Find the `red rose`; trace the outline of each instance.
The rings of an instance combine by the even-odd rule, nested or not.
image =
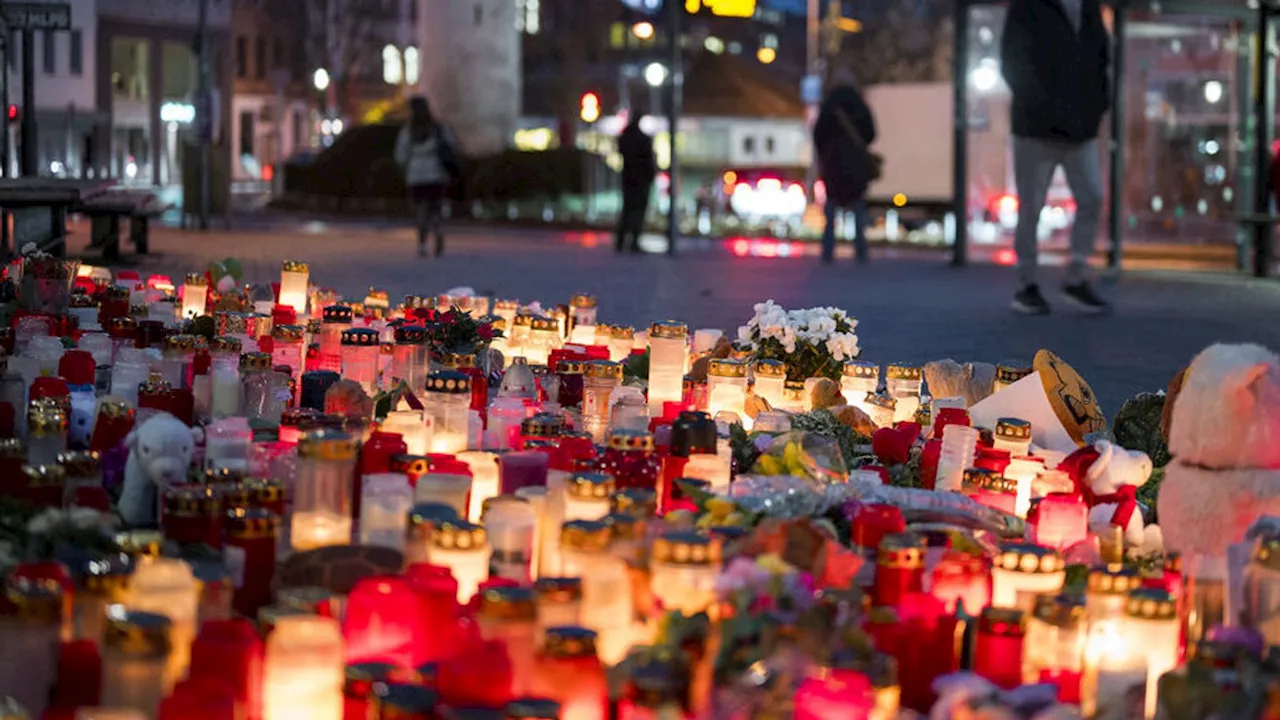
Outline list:
[[[906,463],[909,459],[910,450],[914,440],[913,435],[895,428],[881,428],[875,432],[872,438],[872,450],[877,459],[886,466],[891,466]]]
[[[482,324],[477,327],[477,335],[482,339],[486,341],[492,340],[494,336],[494,332],[492,326],[487,324]]]

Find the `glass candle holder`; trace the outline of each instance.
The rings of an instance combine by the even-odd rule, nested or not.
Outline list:
[[[214,351],[208,377],[209,388],[208,405],[210,415],[215,418],[224,418],[239,415],[242,391],[239,364],[240,359],[239,344],[232,345],[227,341],[235,338],[217,338],[218,343],[223,349]],[[199,405],[199,398],[197,393],[197,405]],[[230,352],[233,347],[236,352]]]
[[[608,552],[611,531],[606,523],[597,521],[571,521],[563,524],[560,539],[560,549],[563,575],[582,578],[582,596],[581,623],[598,634],[601,659],[611,665],[625,657],[632,640],[631,620],[634,610],[628,570],[624,561]]]
[[[886,394],[896,400],[894,415],[894,422],[909,421],[913,420],[916,411],[920,404],[920,398],[923,376],[922,369],[918,366],[903,364],[891,364],[886,367]]]
[[[290,368],[290,374],[296,384],[300,386],[302,376],[306,369],[306,328],[301,325],[273,325],[272,332],[273,345],[272,352],[272,366],[286,366]]]
[[[100,703],[107,707],[135,709],[148,718],[155,718],[161,702],[172,687],[166,672],[169,657],[172,653],[172,624],[168,617],[156,613],[128,610],[117,604],[109,608],[102,649],[102,679]]]
[[[705,610],[715,599],[715,581],[721,567],[721,546],[717,540],[687,531],[668,531],[654,541],[650,558],[650,590],[661,602],[665,609],[678,611],[691,616]]]
[[[730,483],[732,458],[723,456],[717,453],[696,453],[690,455],[684,469],[684,477],[694,479],[702,480],[708,483],[708,487],[714,491],[728,490]]]
[[[131,611],[135,610],[163,615],[170,620],[170,639],[172,646],[165,672],[166,687],[170,687],[185,675],[190,659],[190,649],[196,633],[201,587],[190,566],[183,560],[159,557],[139,566],[132,577],[126,606]]]
[[[380,425],[380,431],[400,435],[407,447],[407,452],[412,455],[425,456],[430,452],[431,430],[427,425],[424,411],[414,410],[391,410]]]
[[[73,606],[72,638],[80,640],[89,640],[101,647],[107,620],[106,608],[126,600],[128,584],[134,568],[132,563],[118,555],[97,556],[85,563],[77,575],[77,583]]]
[[[535,661],[535,636],[536,596],[532,588],[525,586],[500,586],[483,589],[479,594],[476,619],[484,640],[503,642],[512,666],[511,691],[516,697],[528,692]]]
[[[256,617],[258,610],[272,602],[272,580],[275,575],[280,517],[266,510],[242,507],[229,510],[224,521],[225,530],[224,561],[232,577],[234,591],[232,603],[237,613],[246,617]]]
[[[1028,614],[1033,611],[1036,596],[1043,594],[1058,594],[1065,580],[1065,564],[1060,554],[1054,549],[1029,543],[1007,542],[1001,544],[1001,551],[993,563],[993,605],[1002,608],[1017,608]]]
[[[451,506],[432,502],[414,504],[407,514],[405,538],[403,545],[406,567],[415,563],[426,563],[430,554],[431,538],[436,528],[447,522],[455,522],[462,520]]]
[[[247,418],[239,416],[233,416],[214,421],[206,429],[205,468],[212,470],[226,469],[248,473],[253,437],[253,433]]]
[[[996,370],[994,386],[994,391],[997,392],[1020,380],[1033,372],[1032,367],[1023,363],[1003,362],[997,365]]]
[[[708,368],[708,413],[714,417],[721,412],[733,412],[744,422],[746,428],[750,429],[750,420],[745,413],[745,400],[747,380],[747,364],[743,361],[724,359],[712,359]]]
[[[1280,535],[1265,533],[1255,539],[1249,565],[1244,569],[1243,612],[1247,623],[1261,634],[1267,646],[1280,644]]]
[[[403,551],[405,541],[409,512],[414,503],[414,492],[406,476],[401,473],[388,472],[363,475],[362,479],[359,532],[361,544],[388,547]]]
[[[1005,690],[1021,686],[1025,634],[1026,630],[1026,613],[1018,609],[1001,607],[986,607],[981,613],[974,643],[973,662],[973,672]]]
[[[657,417],[662,414],[663,404],[667,402],[681,402],[683,393],[683,379],[689,362],[688,329],[685,324],[671,321],[652,324],[647,335],[650,352],[650,365],[648,398],[650,417]]]
[[[892,427],[895,421],[898,400],[886,394],[868,394],[864,399],[862,407],[876,426],[881,428]],[[805,397],[804,404],[806,409],[808,409],[807,393],[803,393]]]
[[[544,559],[553,554],[544,546],[549,542],[559,541],[552,531],[559,526],[551,524],[549,511],[550,503],[550,488],[529,486],[517,490],[515,495],[526,502],[534,513],[535,527],[530,564],[530,579],[536,581],[541,575],[558,569],[558,561],[544,563]],[[561,517],[557,515],[556,522],[562,522]]]
[[[440,371],[430,375],[427,381],[427,388],[423,401],[424,409],[431,418],[433,428],[432,453],[458,453],[467,449],[468,427],[468,414],[471,398],[471,380],[466,374],[454,371]]]
[[[534,584],[536,595],[536,640],[541,646],[547,630],[555,627],[580,624],[582,600],[582,579],[577,577],[540,577]]]
[[[872,598],[876,606],[897,607],[908,593],[916,593],[922,591],[925,564],[926,539],[917,533],[896,533],[882,537],[878,550]]]
[[[469,602],[483,581],[489,578],[489,550],[485,530],[482,526],[459,520],[455,522],[444,522],[432,532],[428,561],[432,564],[448,567],[458,584],[457,599],[459,603],[465,604]]]
[[[279,425],[283,414],[292,401],[293,395],[289,375],[275,370],[272,364],[272,354],[257,352],[242,354],[239,363],[241,387],[240,412],[249,420],[271,425]]]
[[[569,306],[570,310],[570,321],[573,326],[596,326],[598,313],[598,299],[593,295],[579,293],[572,296]]]
[[[292,307],[298,316],[305,316],[307,309],[309,274],[309,267],[307,263],[295,261],[283,261],[282,266],[280,283],[278,295],[279,304]]]
[[[429,347],[426,343],[427,333],[426,328],[416,325],[402,325],[394,330],[395,345],[392,361],[392,375],[397,379],[404,382],[415,393],[425,392],[427,376],[430,372]]]
[[[205,315],[208,297],[208,281],[206,275],[195,273],[186,274],[185,282],[182,289],[182,318],[191,319]]]
[[[67,450],[69,419],[59,402],[51,398],[42,398],[31,401],[27,413],[27,464],[33,466],[56,466],[59,456]]]
[[[613,392],[622,383],[622,366],[616,362],[599,360],[585,363],[583,367],[583,375],[582,428],[591,434],[596,444],[602,444],[606,441],[610,420],[610,399]]]
[[[505,361],[506,366],[511,367],[516,357],[526,358],[526,348],[534,316],[526,313],[518,313],[509,322],[510,332],[507,339]]]
[[[65,483],[66,471],[59,465],[35,465],[27,464],[22,466],[20,475],[25,484],[25,499],[35,506],[45,508],[57,508],[62,506],[62,499],[65,494]]]
[[[341,632],[336,619],[312,615],[292,615],[279,618],[272,632],[267,636],[264,669],[264,686],[265,690],[263,720],[293,720],[304,717],[310,720],[341,720],[343,711],[344,651]]]
[[[962,482],[962,492],[976,502],[1013,515],[1016,510],[1018,483],[992,471],[978,468],[965,469]]]
[[[962,610],[967,616],[975,617],[992,601],[992,580],[990,564],[980,555],[947,550],[930,572],[930,594],[942,601],[948,613],[954,614]]]
[[[880,369],[878,364],[863,361],[849,360],[844,363],[841,384],[842,393],[848,404],[866,411],[866,406],[865,402],[868,395],[873,395],[879,390],[880,374]]]
[[[566,488],[563,503],[563,521],[584,520],[596,521],[603,518],[610,513],[610,498],[615,490],[614,478],[606,473],[592,472],[580,472],[572,475]]]
[[[608,692],[604,668],[598,656],[598,635],[590,629],[573,625],[550,628],[539,645],[539,654],[532,674],[529,693],[552,700],[560,711],[554,716],[560,720],[604,720],[607,716],[606,711]],[[545,717],[529,713],[513,714],[513,706],[522,701],[508,705],[508,717]]]
[[[341,372],[345,378],[357,382],[371,395],[376,392],[378,361],[381,345],[378,331],[367,328],[350,328],[341,333]]]
[[[532,317],[529,322],[528,334],[522,346],[522,353],[530,365],[546,365],[552,351],[563,347],[563,338],[559,322],[555,318],[539,317]]]
[[[472,477],[466,473],[467,467],[465,463],[458,462],[460,467],[451,467],[433,463],[439,465],[438,469],[432,469],[418,479],[414,488],[414,502],[436,502],[448,505],[456,511],[461,518],[469,514]]]
[[[632,353],[635,340],[635,329],[630,326],[610,326],[608,331],[607,346],[609,350],[609,359],[614,362],[624,362]]]
[[[654,452],[653,435],[647,432],[632,430],[617,430],[610,434],[608,448],[598,464],[598,470],[614,477],[616,485],[619,489],[635,487],[656,490],[658,479],[661,473],[661,461]]]
[[[973,465],[979,433],[976,428],[960,425],[947,425],[943,433],[941,454],[939,459],[935,486],[935,490],[957,492],[962,490],[963,475],[965,470]]]
[[[315,430],[304,435],[298,446],[297,480],[295,484],[290,536],[293,549],[298,552],[333,545],[348,545],[351,538],[353,478],[356,459],[355,444],[350,435],[334,430]]]
[[[5,639],[0,645],[0,689],[27,710],[37,715],[44,713],[58,677],[59,656],[64,618],[70,609],[69,589],[56,582],[11,577],[7,581],[6,595],[8,607],[0,615],[0,631]]]
[[[1030,507],[1032,487],[1035,481],[1044,470],[1044,464],[1036,459],[1024,457],[1010,459],[1001,472],[1004,477],[1016,483],[1015,514],[1021,517],[1026,517]]]
[[[467,517],[471,522],[479,522],[484,501],[500,494],[499,467],[498,455],[492,452],[476,451],[467,451],[456,454],[459,460],[466,462],[472,473],[472,478]]]
[[[313,369],[337,372],[342,372],[341,345],[341,340],[343,332],[351,328],[353,321],[353,311],[350,306],[335,305],[323,308],[321,329],[319,339],[319,352],[317,363]]]
[[[537,548],[538,518],[534,506],[528,502],[506,502],[493,504],[483,518],[484,529],[491,549],[490,560],[490,576],[508,579],[521,583],[529,583],[533,577],[533,565]],[[530,623],[533,611],[531,594],[530,599]]]
[[[1015,418],[998,418],[994,432],[993,441],[995,449],[1005,450],[1009,452],[1012,458],[1023,457],[1029,454],[1032,437],[1032,428],[1029,422]]]
[[[1050,493],[1034,502],[1027,515],[1029,521],[1034,517],[1031,534],[1034,541],[1040,545],[1062,549],[1066,549],[1088,538],[1087,522],[1088,507],[1081,498],[1073,493]]]
[[[161,369],[164,380],[174,388],[191,388],[192,378],[192,364],[195,356],[196,336],[185,334],[179,334],[166,337],[162,356]]]
[[[211,487],[179,485],[169,487],[163,491],[163,509],[161,522],[166,539],[181,544],[205,544],[217,549],[222,545],[222,525],[224,509],[221,495]]]
[[[1076,595],[1047,594],[1037,597],[1034,612],[1027,621],[1023,653],[1022,680],[1024,684],[1048,683],[1057,686],[1059,702],[1075,704],[1080,701],[1088,623],[1083,599]]]
[[[757,360],[752,367],[754,394],[765,400],[771,408],[781,408],[785,405],[784,391],[786,379],[786,365],[780,361],[774,360]]]

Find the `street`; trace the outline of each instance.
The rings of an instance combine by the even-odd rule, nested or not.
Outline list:
[[[444,258],[418,259],[412,231],[407,227],[299,222],[291,225],[202,234],[166,229],[152,230],[152,255],[138,258],[140,271],[166,273],[179,284],[185,272],[203,268],[211,260],[235,256],[244,266],[246,282],[277,282],[282,259],[309,261],[312,281],[360,299],[372,285],[387,290],[394,302],[407,293],[427,294],[467,285],[480,293],[550,304],[566,302],[575,291],[598,295],[601,322],[643,325],[658,319],[680,319],[695,327],[719,327],[731,334],[752,315],[752,304],[771,298],[788,309],[828,304],[841,307],[861,321],[857,330],[864,358],[884,363],[895,361],[1030,359],[1039,348],[1050,348],[1074,365],[1093,386],[1110,415],[1128,395],[1161,388],[1202,347],[1214,341],[1253,342],[1280,348],[1280,283],[1224,274],[1127,271],[1121,280],[1103,279],[1100,290],[1117,305],[1113,316],[1084,318],[1064,306],[1047,318],[1012,314],[1007,305],[1014,288],[1013,268],[990,264],[951,268],[940,254],[877,252],[869,265],[855,266],[846,254],[830,267],[819,264],[812,246],[741,241],[689,241],[676,259],[654,254],[617,256],[609,234],[462,227],[451,229]],[[71,253],[82,248],[88,233],[86,223],[72,236]],[[1047,291],[1056,287],[1061,271],[1046,267],[1043,279]],[[661,252],[663,239],[649,236],[645,245]]]

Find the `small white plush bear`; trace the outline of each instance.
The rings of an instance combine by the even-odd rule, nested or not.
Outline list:
[[[89,442],[96,416],[96,397],[91,393],[71,392],[71,415],[69,421],[69,437],[71,448],[82,449],[88,447]]]
[[[1105,440],[1100,440],[1093,445],[1098,456],[1085,473],[1085,480],[1093,494],[1093,503],[1089,513],[1089,530],[1096,535],[1114,525],[1122,528],[1126,546],[1146,548],[1149,544],[1143,516],[1136,499],[1136,491],[1149,480],[1154,466],[1148,455],[1140,451],[1131,451]]]
[[[130,432],[125,439],[128,455],[125,466],[123,491],[119,505],[120,512],[125,522],[134,527],[152,525],[157,521],[158,499],[165,488],[185,482],[189,465],[196,443],[200,438],[200,431],[189,427],[169,413],[157,413]]]

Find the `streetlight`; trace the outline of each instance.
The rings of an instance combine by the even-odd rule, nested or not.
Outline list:
[[[315,70],[312,77],[313,85],[315,89],[322,92],[328,89],[330,85],[330,77],[328,72],[324,68],[320,68]]]
[[[646,66],[643,72],[643,76],[645,81],[650,87],[655,88],[662,86],[667,77],[667,68],[661,63],[657,62],[653,62]]]
[[[653,24],[647,21],[643,21],[635,24],[632,28],[633,35],[641,40],[647,41],[653,38],[655,34],[655,29]]]
[[[974,89],[984,93],[993,91],[998,86],[1000,79],[999,71],[994,60],[987,58],[981,61],[979,65],[970,72],[970,82]]]
[[[777,54],[775,48],[765,47],[760,47],[757,52],[757,58],[760,63],[765,64],[770,64],[775,61]]]

